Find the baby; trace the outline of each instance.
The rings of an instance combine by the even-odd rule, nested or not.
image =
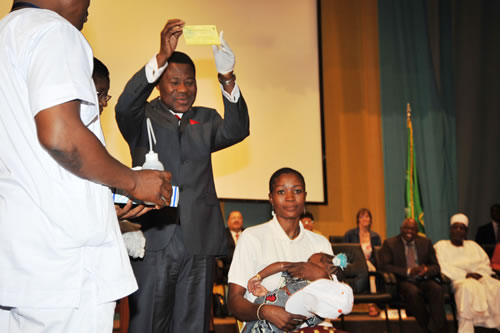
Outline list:
[[[312,282],[302,279],[292,277],[286,270],[294,263],[288,262],[276,262],[266,267],[248,281],[247,291],[257,297],[253,303],[260,304],[270,304],[285,307],[289,298],[298,291],[302,290]],[[342,253],[334,257],[324,253],[315,253],[309,257],[308,262],[317,266],[327,272],[333,281],[322,279],[322,283],[327,283],[330,290],[322,293],[322,297],[330,297],[339,283],[335,275],[339,268],[344,269],[347,264],[347,257]],[[253,332],[283,332],[271,323],[264,320],[247,322],[242,332],[248,333]],[[269,292],[265,287],[261,285],[261,281],[269,276],[281,272],[283,281],[280,288]],[[324,321],[324,317],[305,311],[309,318],[304,323],[303,327],[308,326],[315,326]],[[336,295],[329,300],[320,302],[328,305],[337,303]],[[343,312],[340,310],[329,316],[336,318]],[[314,300],[313,302],[317,305],[318,301]],[[307,309],[311,307],[304,304]],[[348,313],[352,307],[351,303]],[[341,284],[344,289],[345,284]],[[345,291],[340,291],[343,295]],[[350,294],[352,298],[352,290]]]

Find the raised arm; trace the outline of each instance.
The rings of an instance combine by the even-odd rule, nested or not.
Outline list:
[[[156,85],[159,78],[165,69],[167,61],[175,50],[179,39],[182,34],[183,21],[178,19],[174,19],[168,21],[161,32],[160,45],[160,49],[155,57],[156,63],[154,66],[149,63],[138,71],[128,82],[119,98],[115,108],[116,114],[116,119],[121,132],[125,139],[129,144],[134,145],[134,141],[140,130],[145,117],[145,108],[147,104],[147,100]]]
[[[60,165],[77,176],[101,184],[122,189],[129,193],[134,197],[141,200],[152,202],[161,207],[165,206],[170,201],[171,191],[170,180],[171,176],[169,172],[149,171],[135,172],[119,162],[111,156],[97,138],[82,122],[80,116],[80,101],[76,100],[57,105],[41,111],[35,116],[35,120],[39,142]]]
[[[214,45],[212,46],[214,55],[215,62],[218,73],[218,79],[222,86],[223,90],[224,116],[224,120],[221,119],[218,125],[214,127],[215,132],[212,151],[216,151],[227,147],[241,141],[249,135],[249,118],[247,105],[236,84],[236,77],[233,72],[235,64],[235,57],[233,52],[223,37],[223,33],[221,30],[220,37],[221,43],[219,47]]]

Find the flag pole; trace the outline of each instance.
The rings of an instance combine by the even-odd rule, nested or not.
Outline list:
[[[410,217],[415,219],[414,198],[414,182],[413,184],[414,177],[413,173],[414,171],[414,155],[413,148],[414,150],[413,135],[413,129],[411,119],[411,107],[408,101],[406,110],[407,116],[407,126],[409,133],[408,137],[409,143],[408,147],[409,151],[408,153],[409,159],[408,172],[409,170],[409,183],[410,203],[409,201]]]
[[[419,231],[419,234],[425,236],[424,214],[422,202],[420,194],[418,175],[416,166],[413,133],[413,127],[411,117],[411,108],[410,103],[407,103],[407,107],[406,111],[407,115],[408,143],[408,154],[406,178],[406,189],[405,187],[406,197],[405,214],[407,218],[413,218],[417,223]]]

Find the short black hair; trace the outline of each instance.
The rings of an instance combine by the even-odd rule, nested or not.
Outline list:
[[[310,218],[313,222],[314,220],[313,214],[307,211],[303,213],[302,213],[299,219],[302,220],[304,218]]]
[[[195,65],[191,58],[186,54],[182,52],[176,51],[174,51],[168,60],[168,62],[184,64],[187,64],[191,66],[193,70],[193,73],[196,74],[196,70]]]
[[[286,167],[278,170],[274,172],[270,179],[269,184],[269,192],[272,193],[275,183],[279,177],[283,174],[293,174],[297,176],[302,183],[305,191],[305,181],[303,175],[298,171],[288,167]]]
[[[101,61],[95,57],[93,58],[94,66],[92,77],[94,78],[97,77],[105,78],[109,79],[109,71],[107,67]]]

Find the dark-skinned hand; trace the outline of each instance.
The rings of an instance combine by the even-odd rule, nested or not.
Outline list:
[[[268,321],[274,324],[275,326],[284,331],[291,331],[295,329],[304,322],[307,318],[301,315],[292,314],[286,311],[283,307],[273,305],[269,305],[265,304],[267,305],[262,306],[259,312],[260,318]]]
[[[478,280],[482,278],[482,275],[478,273],[467,273],[466,276],[466,278],[472,278]]]
[[[309,280],[310,281],[314,281],[321,278],[329,278],[328,273],[320,267],[312,263],[306,262],[301,262],[297,263],[291,263],[284,266],[286,270],[292,277]]]
[[[183,32],[183,28],[185,24],[185,22],[179,19],[171,19],[167,21],[165,26],[161,32],[161,37],[160,50],[157,56],[158,67],[162,67],[170,57],[177,47],[178,41]]]

